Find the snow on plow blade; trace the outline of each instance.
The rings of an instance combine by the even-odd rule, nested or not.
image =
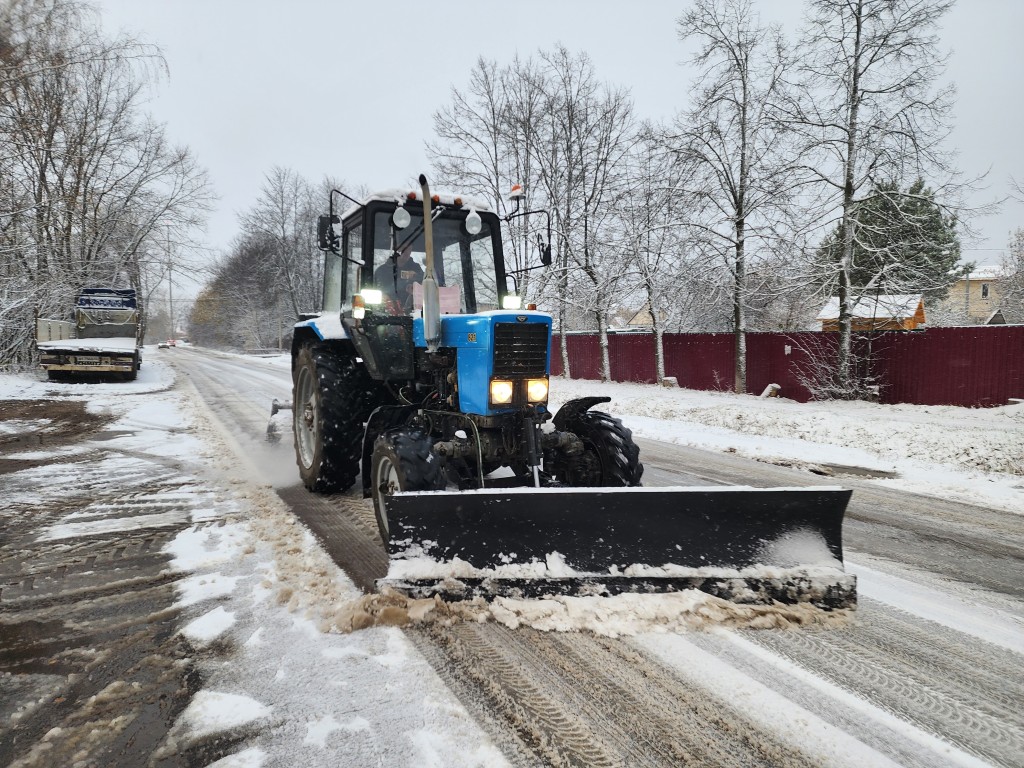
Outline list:
[[[841,526],[851,491],[838,488],[633,488],[527,488],[401,493],[384,498],[390,529],[388,577],[378,582],[419,598],[436,594],[451,600],[480,596],[606,595],[627,592],[663,592],[696,589],[736,602],[749,604],[808,603],[827,610],[856,606],[856,577],[843,572]]]

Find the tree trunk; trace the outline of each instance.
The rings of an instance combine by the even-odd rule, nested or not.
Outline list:
[[[839,329],[837,371],[838,382],[844,398],[850,398],[854,388],[851,373],[852,341],[852,313],[850,303],[851,274],[853,263],[855,224],[855,175],[859,136],[860,71],[863,25],[863,6],[858,2],[855,17],[855,30],[850,87],[843,198],[843,240],[838,271]]]
[[[571,374],[568,347],[568,340],[566,330],[566,311],[565,302],[560,302],[558,312],[558,321],[561,340],[560,351],[562,363],[562,375],[567,378],[571,378]]]
[[[599,309],[596,314],[599,327],[599,333],[601,357],[601,381],[606,382],[611,381],[610,361],[609,352],[609,342],[604,312]]]
[[[652,320],[652,327],[654,338],[655,353],[656,373],[657,383],[661,384],[666,377],[663,337],[664,332],[661,324],[654,310],[653,302],[648,299],[648,305]]]
[[[745,284],[744,219],[739,217],[736,221],[736,253],[733,304],[735,348],[734,393],[745,394],[747,390],[746,372],[747,368],[747,362],[745,304],[744,288]]]

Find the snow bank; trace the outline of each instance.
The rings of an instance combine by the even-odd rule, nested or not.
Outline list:
[[[800,403],[782,398],[765,398],[622,383],[600,383],[559,378],[552,383],[552,393],[562,401],[588,394],[604,394],[614,398],[608,406],[619,416],[642,417],[661,422],[678,422],[727,430],[735,435],[781,438],[815,445],[803,458],[820,463],[831,459],[817,450],[828,446],[856,451],[855,456],[873,456],[884,465],[910,459],[990,472],[1024,474],[1024,458],[1020,450],[1024,436],[1024,406],[973,409],[950,406],[883,405],[857,401],[837,401]],[[628,423],[635,433],[658,439],[654,425],[645,423],[639,431],[631,418]],[[685,443],[691,432],[683,432],[670,441]],[[846,453],[832,453],[838,458],[846,456],[845,464],[855,464]],[[666,432],[672,436],[673,425],[665,425]],[[745,444],[737,446],[747,452],[752,446]],[[770,446],[759,444],[759,449],[771,451]]]
[[[42,370],[14,374],[0,375],[0,400],[44,399],[59,396],[71,399],[92,399],[98,396],[139,394],[162,391],[170,388],[174,384],[175,376],[173,369],[163,362],[144,357],[142,366],[139,370],[136,380],[129,382],[115,382],[61,383],[48,381]]]
[[[1024,404],[980,409],[945,406],[890,405],[840,401],[800,403],[785,399],[657,387],[649,385],[556,379],[552,383],[552,411],[567,400],[588,395],[607,395],[613,401],[600,407],[623,419],[636,437],[730,453],[766,462],[806,468],[825,475],[856,474],[859,469],[892,475],[866,481],[921,494],[938,496],[1024,514],[1024,450]]]

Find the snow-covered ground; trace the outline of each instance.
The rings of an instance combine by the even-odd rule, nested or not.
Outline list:
[[[33,375],[0,376],[0,401],[62,398],[87,400],[89,411],[115,417],[107,428],[120,436],[103,443],[115,448],[184,463],[199,479],[189,494],[191,522],[168,546],[172,569],[180,573],[177,604],[186,616],[180,630],[203,657],[207,684],[184,711],[160,754],[169,755],[214,736],[262,734],[257,744],[216,763],[221,768],[256,768],[263,765],[355,765],[369,762],[413,766],[496,766],[506,764],[503,757],[403,634],[395,626],[379,626],[356,633],[332,631],[339,615],[351,616],[360,593],[266,485],[252,483],[250,469],[241,465],[184,388],[174,386],[174,371],[150,353],[136,382],[92,385],[49,383]],[[99,532],[84,501],[83,509],[37,535],[54,540]],[[57,490],[76,486],[89,464],[59,462],[22,471],[53,473]],[[6,422],[6,436],[48,429],[46,418],[28,422]],[[165,525],[175,521],[142,515],[103,526]],[[54,457],[41,450],[8,453],[7,458],[29,460]],[[378,624],[405,622],[408,608],[378,617]],[[97,449],[92,445],[69,448],[71,454]],[[221,659],[230,648],[230,663]]]
[[[31,374],[0,376],[0,401],[54,398],[87,400],[90,412],[111,415],[121,448],[181,462],[199,481],[188,506],[191,518],[167,550],[178,579],[178,600],[185,613],[180,631],[205,659],[206,686],[183,712],[164,750],[169,753],[217,734],[256,734],[247,748],[215,764],[221,768],[286,764],[331,765],[373,762],[422,766],[499,766],[507,763],[502,755],[397,626],[412,620],[490,620],[551,630],[589,630],[610,635],[636,634],[659,653],[669,653],[652,638],[727,619],[703,598],[651,596],[618,610],[596,609],[584,600],[562,600],[531,608],[511,601],[440,617],[433,602],[364,598],[282,503],[268,483],[251,481],[260,470],[245,464],[245,452],[212,419],[187,385],[175,386],[173,370],[148,348],[144,365],[135,383],[81,385],[48,383]],[[606,394],[613,399],[608,409],[626,420],[636,436],[738,454],[770,462],[861,467],[897,475],[871,481],[1024,514],[1024,405],[979,409],[837,403],[809,403],[634,385],[555,379],[551,389],[559,402],[582,395]],[[42,537],[74,537],[90,524],[88,511],[38,533]],[[0,422],[0,436],[44,432],[51,426],[43,419]],[[61,472],[65,483],[73,483],[77,465],[57,462],[32,471]],[[1007,622],[1002,622],[1003,647],[1022,651]],[[24,451],[9,458],[55,458],[47,451]],[[263,361],[270,367],[287,367],[287,356]],[[857,764],[856,752],[845,761],[838,755],[833,764]],[[294,460],[283,445],[281,462]]]
[[[792,400],[664,388],[646,385],[554,379],[551,393],[559,402],[584,395],[607,395],[613,399],[607,407],[629,425],[635,436],[716,451],[726,451],[763,461],[792,463],[809,467],[856,467],[898,475],[892,479],[878,479],[873,482],[911,491],[1024,514],[1024,404],[974,409],[950,406],[882,405],[863,402],[798,403]]]

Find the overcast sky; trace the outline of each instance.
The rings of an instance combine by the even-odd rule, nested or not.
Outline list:
[[[375,2],[335,0],[99,0],[105,30],[124,30],[163,49],[171,75],[155,92],[149,107],[176,143],[188,145],[208,170],[219,199],[207,229],[210,248],[222,252],[238,232],[236,215],[254,202],[265,173],[274,165],[290,168],[314,182],[329,175],[377,189],[403,185],[428,168],[423,144],[432,137],[432,113],[450,102],[451,87],[464,87],[479,55],[503,63],[559,44],[588,53],[601,80],[630,89],[639,118],[666,119],[685,106],[692,71],[683,64],[689,53],[677,39],[676,20],[690,4],[685,0],[624,3],[620,0],[516,0],[506,3]],[[960,166],[967,177],[988,172],[988,190],[975,200],[980,203],[1008,196],[1010,175],[1024,184],[1024,2],[1020,0],[961,0],[943,24],[943,46],[953,51],[947,75],[959,88],[951,146],[960,152]],[[1024,225],[1024,203],[1010,200],[997,215],[974,222],[983,239],[965,245],[964,257],[982,263],[998,263],[1011,230]],[[804,4],[796,0],[761,0],[757,5],[765,22],[781,23],[788,33],[796,33]]]

